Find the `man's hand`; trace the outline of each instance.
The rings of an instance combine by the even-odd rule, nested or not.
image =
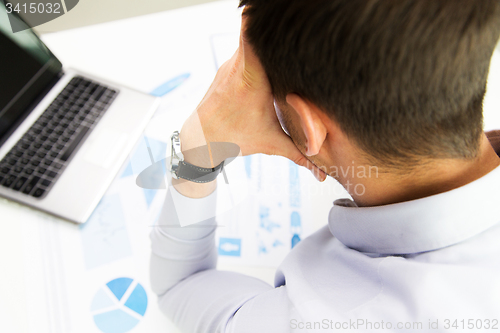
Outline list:
[[[258,153],[284,156],[299,165],[307,167],[322,181],[327,176],[304,157],[296,147],[290,138],[283,132],[276,115],[274,107],[274,99],[268,79],[262,66],[249,43],[245,39],[245,17],[243,13],[239,47],[233,57],[221,66],[211,86],[195,112],[186,121],[181,131],[182,150],[186,151],[192,148],[205,145],[209,142],[231,142],[236,144],[240,147],[242,155],[248,155]],[[225,156],[223,152],[211,152],[211,161],[202,161],[195,156],[185,156],[187,161],[200,166],[213,167],[229,156]]]
[[[490,143],[497,154],[498,155],[500,156],[500,130],[493,130],[495,131],[490,131],[485,133]]]

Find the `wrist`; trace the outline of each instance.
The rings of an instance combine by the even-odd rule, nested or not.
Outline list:
[[[179,135],[181,143],[181,147],[180,149],[184,157],[184,161],[193,165],[203,168],[214,168],[218,166],[228,158],[233,158],[238,155],[240,149],[236,145],[226,142],[215,142],[206,138],[203,134],[199,134],[190,130],[184,126],[183,127]],[[238,151],[235,156],[235,150],[239,150]]]
[[[189,181],[182,179],[172,179],[172,185],[176,191],[186,197],[193,198],[202,198],[207,196],[214,192],[217,186],[217,181],[215,180],[211,182],[205,183],[198,183]]]
[[[212,164],[208,143],[200,126],[195,130],[191,125],[189,119],[188,119],[182,128],[179,134],[181,145],[180,149],[184,157],[184,161],[199,167],[206,168],[211,168],[216,166]]]
[[[202,136],[192,135],[193,133],[185,130],[183,126],[183,135],[174,133],[172,136],[172,160],[171,164],[172,170],[172,184],[176,191],[185,196],[191,198],[201,198],[209,195],[216,189],[216,183],[215,179],[211,181],[210,170],[203,171],[198,168],[213,169],[208,146]]]

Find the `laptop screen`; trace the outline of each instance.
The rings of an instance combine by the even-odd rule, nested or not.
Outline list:
[[[11,24],[22,26],[26,26],[25,22],[14,12],[7,14],[4,2],[0,0],[0,128],[0,145],[5,141],[12,131],[29,112],[29,106],[45,93],[50,85],[60,73],[62,65],[40,40],[32,30],[28,29],[14,33],[12,31]]]

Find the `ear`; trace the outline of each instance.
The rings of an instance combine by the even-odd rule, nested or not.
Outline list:
[[[312,103],[293,93],[286,96],[286,102],[296,111],[299,116],[302,129],[306,137],[306,155],[309,156],[317,155],[325,140],[327,135],[327,128],[322,119],[323,112],[318,107]]]

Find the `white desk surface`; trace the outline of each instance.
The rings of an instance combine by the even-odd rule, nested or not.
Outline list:
[[[174,111],[155,117],[148,131],[164,141],[172,131],[179,128],[183,121],[196,106],[215,74],[215,67],[210,44],[211,35],[228,34],[237,37],[240,23],[240,12],[237,8],[238,0],[226,0],[209,4],[154,14],[45,35],[41,38],[66,67],[71,67],[147,92],[176,75],[188,72],[197,84]],[[79,308],[70,308],[61,288],[65,289],[70,295],[78,289],[78,283],[102,285],[102,275],[115,276],[113,270],[127,273],[123,267],[105,269],[93,274],[87,273],[85,283],[78,279],[80,257],[75,257],[79,226],[61,220],[0,198],[0,210],[2,218],[0,225],[0,254],[2,269],[0,276],[0,332],[99,332],[88,315],[88,303]],[[326,224],[327,215],[333,200],[345,194],[332,179],[318,185],[310,177],[314,196],[312,203],[314,229]],[[496,93],[500,88],[500,55],[496,52],[491,70],[488,95],[485,102],[485,121],[487,129],[500,128],[500,94]],[[155,300],[150,298],[148,318],[130,332],[175,332],[174,328],[155,308]],[[223,268],[235,270],[262,278],[271,283],[273,279],[274,270],[269,268],[228,266]],[[148,280],[148,261],[135,265],[142,270],[136,274],[146,285]],[[136,244],[134,250],[145,254],[149,252],[149,246]]]

